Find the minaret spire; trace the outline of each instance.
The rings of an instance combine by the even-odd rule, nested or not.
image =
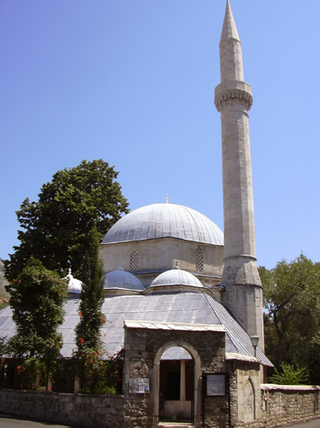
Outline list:
[[[242,46],[231,8],[229,0],[227,2],[225,16],[220,41],[220,66],[221,82],[229,80],[237,80],[244,81],[242,54]]]
[[[221,39],[228,38],[232,38],[239,41],[240,43],[240,38],[237,29],[233,15],[230,4],[229,0],[227,0],[225,16],[221,35]]]
[[[215,89],[215,104],[221,115],[222,143],[223,178],[224,218],[224,267],[221,284],[227,288],[223,296],[223,302],[233,313],[251,336],[258,335],[263,349],[263,327],[262,288],[256,262],[252,175],[250,146],[249,119],[248,112],[253,104],[251,87],[244,80],[241,43],[229,1],[227,0],[226,9],[219,48],[220,48],[220,60],[221,82]]]

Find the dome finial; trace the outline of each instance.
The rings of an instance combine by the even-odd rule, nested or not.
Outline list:
[[[167,205],[168,203],[168,194],[166,194],[166,198],[165,201]]]
[[[176,264],[175,269],[180,269],[179,265],[179,261],[177,260],[176,259]]]
[[[68,270],[68,275],[71,275],[72,273],[71,267],[69,267]]]

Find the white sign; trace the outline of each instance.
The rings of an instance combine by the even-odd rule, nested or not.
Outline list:
[[[130,378],[129,383],[129,393],[135,393],[140,394],[149,393],[149,378]]]

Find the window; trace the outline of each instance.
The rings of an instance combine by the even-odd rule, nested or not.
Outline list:
[[[134,271],[138,270],[138,253],[135,251],[133,251],[130,255],[130,269]]]
[[[196,254],[196,260],[195,258],[196,267],[196,271],[198,272],[202,272],[203,270],[203,254],[199,252],[199,253]]]

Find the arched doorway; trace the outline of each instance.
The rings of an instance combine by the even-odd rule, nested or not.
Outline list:
[[[154,362],[154,418],[159,421],[190,421],[196,425],[200,419],[200,412],[201,392],[199,387],[201,372],[201,365],[198,353],[190,344],[180,340],[168,343],[160,348],[156,354]],[[159,398],[161,392],[165,399],[164,411],[159,412]]]
[[[184,421],[193,422],[193,416],[194,374],[194,364],[192,356],[188,351],[181,347],[174,346],[166,350],[162,355],[160,361],[160,374],[159,395],[163,399],[159,398],[159,421]]]

